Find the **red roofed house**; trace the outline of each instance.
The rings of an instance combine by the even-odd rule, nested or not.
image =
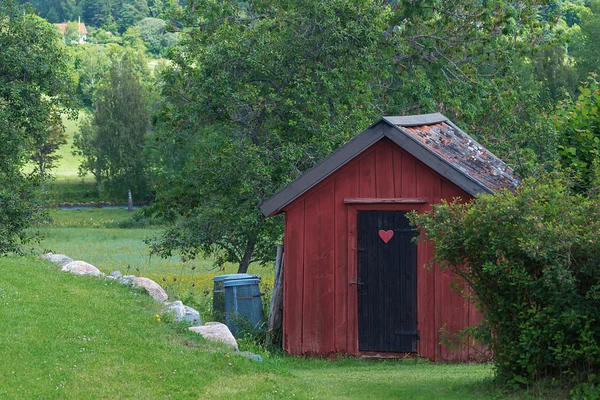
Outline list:
[[[520,183],[514,171],[441,114],[384,117],[262,204],[261,209],[266,216],[284,213],[284,263],[283,346],[288,353],[300,355],[327,355],[336,354],[397,356],[412,353],[434,360],[467,360],[474,357],[473,349],[451,349],[441,344],[441,329],[454,333],[480,321],[481,316],[467,300],[451,289],[452,273],[435,266],[430,270],[423,267],[432,260],[433,250],[431,243],[412,241],[416,234],[405,215],[409,210],[424,212],[443,199],[451,200],[457,196],[466,201],[479,193],[490,193],[503,188],[513,189]]]
[[[73,40],[72,39],[71,44],[84,44],[86,41],[87,36],[88,32],[84,23],[79,22],[77,25],[78,35],[78,40]],[[61,33],[63,36],[63,40],[66,33],[68,23],[58,23],[56,24],[55,24],[59,29]]]

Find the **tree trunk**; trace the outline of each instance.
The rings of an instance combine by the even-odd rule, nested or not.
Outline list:
[[[128,206],[127,210],[128,212],[132,212],[133,211],[133,207],[132,194],[131,189],[128,189]]]
[[[254,238],[249,238],[246,247],[244,255],[242,259],[239,264],[238,273],[246,273],[248,269],[251,259],[254,250],[255,242]]]

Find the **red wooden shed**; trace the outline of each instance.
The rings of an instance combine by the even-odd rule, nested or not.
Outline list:
[[[453,333],[478,321],[479,315],[464,297],[451,289],[452,274],[435,267],[430,271],[423,267],[432,259],[432,246],[426,242],[415,243],[412,239],[415,235],[405,215],[410,210],[427,211],[433,203],[457,197],[467,200],[478,193],[491,193],[500,188],[513,188],[520,183],[512,169],[439,113],[413,116],[384,117],[262,204],[261,209],[266,216],[285,213],[284,244],[285,248],[284,265],[283,346],[290,354],[319,355],[340,354],[363,355],[413,353],[435,360],[466,360],[472,356],[469,349],[451,350],[440,344],[440,329]]]

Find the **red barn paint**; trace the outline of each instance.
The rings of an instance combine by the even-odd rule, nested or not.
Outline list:
[[[362,283],[358,281],[358,214],[363,211],[428,211],[434,203],[459,197],[466,202],[479,192],[491,193],[500,188],[514,188],[519,182],[511,169],[440,114],[401,117],[384,117],[260,206],[265,216],[285,212],[284,244],[285,248],[284,265],[283,347],[288,353],[298,355],[327,355],[340,353],[353,355],[386,354],[376,350],[364,351],[359,348],[358,294]],[[440,343],[440,328],[454,333],[479,321],[481,316],[461,295],[451,289],[452,274],[436,266],[430,270],[423,267],[432,260],[433,250],[429,243],[419,242],[416,246],[416,328],[418,335],[415,354],[434,360],[467,360],[473,356],[468,348],[452,351]],[[381,228],[380,237],[393,243],[393,234]]]

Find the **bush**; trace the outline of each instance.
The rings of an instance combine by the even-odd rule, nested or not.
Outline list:
[[[600,255],[600,205],[597,197],[573,193],[571,182],[563,177],[545,176],[538,179],[525,180],[516,193],[501,191],[493,195],[482,195],[465,205],[457,201],[436,205],[430,213],[421,215],[412,212],[411,221],[419,226],[435,245],[437,261],[466,281],[472,288],[477,297],[476,302],[484,317],[479,336],[491,348],[499,380],[526,384],[540,379],[553,378],[574,385],[595,379],[600,366]]]
[[[107,223],[106,226],[108,228],[119,228],[123,229],[142,228],[159,227],[163,227],[168,225],[168,221],[162,218],[152,217],[147,216],[141,213],[135,213],[130,217],[125,220]]]

